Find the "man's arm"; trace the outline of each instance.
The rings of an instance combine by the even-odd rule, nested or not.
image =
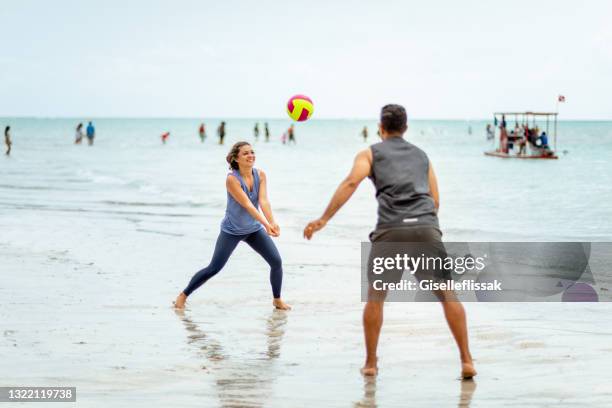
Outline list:
[[[372,154],[369,148],[358,153],[355,158],[353,166],[349,174],[341,183],[334,194],[322,216],[318,219],[309,223],[304,230],[304,237],[311,239],[314,232],[321,230],[326,224],[336,213],[350,198],[361,182],[366,177],[370,174],[372,165]]]
[[[436,212],[437,213],[439,209],[439,203],[440,205],[438,186],[437,179],[432,165],[430,161],[429,166],[428,176],[430,191],[430,195],[433,199]]]

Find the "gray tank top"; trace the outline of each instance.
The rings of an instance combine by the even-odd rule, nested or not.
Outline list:
[[[221,230],[229,234],[236,235],[246,235],[257,231],[263,228],[262,224],[251,216],[245,208],[233,198],[234,197],[227,191],[227,204],[225,216],[221,223]],[[255,208],[259,209],[259,196],[260,178],[257,170],[253,167],[252,172],[254,180],[252,189],[251,191],[237,169],[227,174],[232,175],[238,179],[242,188]]]
[[[435,209],[433,198],[429,194],[430,189],[428,176],[429,168],[429,160],[425,152],[401,137],[393,137],[371,146],[373,160],[370,178],[373,182],[376,189],[376,198],[378,202],[378,215],[377,228],[386,228],[429,225],[439,228],[439,224]]]

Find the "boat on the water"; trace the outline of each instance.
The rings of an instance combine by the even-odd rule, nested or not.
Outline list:
[[[494,125],[492,130],[490,125],[487,126],[487,140],[493,140],[494,150],[484,152],[485,155],[503,158],[528,159],[558,159],[556,152],[557,128],[557,119],[558,113],[540,112],[495,112],[494,117]],[[514,123],[509,125],[509,118],[514,118]],[[552,135],[552,147],[550,142]]]

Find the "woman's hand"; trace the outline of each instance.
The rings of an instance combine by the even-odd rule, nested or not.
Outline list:
[[[310,240],[315,232],[320,230],[324,228],[327,222],[327,221],[324,220],[320,218],[311,222],[305,227],[304,232],[303,234],[306,239]]]
[[[279,235],[279,231],[276,231],[270,224],[266,222],[267,223],[263,223],[265,229],[267,234],[273,237],[278,237]]]
[[[272,231],[274,231],[276,237],[280,236],[280,226],[275,222],[273,222],[270,224]]]

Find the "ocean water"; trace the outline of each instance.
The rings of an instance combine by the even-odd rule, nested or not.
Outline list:
[[[138,220],[139,227],[153,229],[165,224],[164,232],[179,234],[195,222],[213,227],[222,216],[225,203],[224,176],[226,169],[224,158],[232,143],[241,140],[253,141],[257,155],[257,165],[269,173],[271,198],[277,216],[285,227],[297,233],[304,222],[318,216],[337,185],[350,168],[353,156],[367,146],[358,134],[365,124],[370,130],[369,144],[377,141],[375,121],[359,120],[315,120],[296,126],[297,146],[281,145],[280,136],[289,125],[287,121],[269,120],[272,135],[270,143],[255,142],[252,130],[255,120],[227,120],[226,146],[217,145],[215,131],[220,120],[206,120],[208,139],[200,144],[197,134],[198,120],[182,119],[97,119],[97,136],[94,147],[73,145],[74,127],[79,119],[3,119],[0,123],[13,125],[13,156],[0,162],[0,205],[3,213],[19,214],[20,218],[46,213],[50,223],[57,214],[87,213],[97,217]],[[505,160],[482,156],[492,145],[484,137],[485,121],[412,121],[407,138],[428,153],[438,176],[441,196],[441,224],[447,239],[472,239],[608,240],[612,238],[612,225],[601,220],[612,219],[612,122],[560,122],[558,142],[559,160]],[[341,239],[362,239],[375,222],[375,205],[372,186],[366,180],[356,195],[330,226]],[[159,136],[165,130],[171,131],[169,143],[162,147]],[[467,126],[473,127],[473,135],[468,135]]]
[[[0,157],[0,353],[3,357],[0,376],[11,384],[77,386],[79,406],[164,406],[178,402],[185,406],[279,406],[386,406],[502,406],[518,399],[527,407],[563,402],[570,405],[605,406],[612,393],[606,378],[612,358],[609,304],[465,304],[470,321],[471,343],[479,371],[478,390],[455,381],[458,370],[456,351],[437,304],[389,304],[380,345],[381,373],[377,381],[364,382],[357,373],[363,358],[360,292],[360,242],[366,240],[377,219],[373,188],[367,179],[330,224],[309,243],[301,237],[304,225],[321,214],[336,187],[349,170],[355,154],[377,140],[374,120],[313,120],[296,126],[297,145],[283,145],[279,138],[290,122],[270,119],[271,142],[253,141],[254,119],[227,119],[226,145],[218,146],[215,131],[220,119],[205,119],[209,137],[201,144],[197,132],[199,119],[95,119],[97,134],[94,146],[73,145],[75,125],[87,118],[59,119],[1,118],[0,125],[11,124],[14,145],[11,157]],[[485,139],[486,121],[412,121],[406,137],[427,152],[438,176],[441,198],[440,220],[445,239],[478,241],[565,240],[611,241],[612,235],[612,122],[559,122],[559,160],[506,160],[482,155],[492,147]],[[290,313],[273,312],[266,264],[245,245],[239,246],[223,271],[191,296],[187,312],[176,315],[169,304],[197,270],[208,264],[225,207],[225,156],[233,142],[252,140],[257,156],[257,165],[268,173],[270,199],[282,236],[275,240],[284,260],[283,297],[295,307]],[[365,144],[359,133],[367,124],[370,140]],[[172,131],[167,145],[161,145],[160,133]]]

